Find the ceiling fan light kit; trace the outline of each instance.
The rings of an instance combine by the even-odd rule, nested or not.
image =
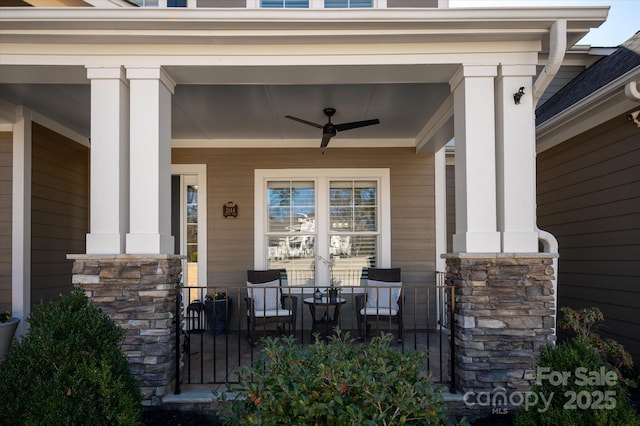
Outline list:
[[[328,121],[326,124],[322,125],[293,116],[287,115],[285,117],[303,124],[322,129],[322,136],[321,147],[323,148],[327,146],[332,137],[336,136],[337,132],[378,124],[380,123],[379,119],[374,119],[337,124],[331,123],[331,117],[335,114],[336,110],[334,108],[328,107],[323,110],[324,114],[328,117]]]

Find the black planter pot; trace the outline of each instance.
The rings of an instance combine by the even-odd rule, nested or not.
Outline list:
[[[232,304],[232,298],[226,298],[228,299],[212,300],[205,300],[205,307],[208,329],[214,335],[219,335],[226,334],[227,330],[227,323],[230,316]]]

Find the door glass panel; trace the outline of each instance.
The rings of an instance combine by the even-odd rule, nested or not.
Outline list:
[[[187,213],[186,235],[187,253],[187,262],[195,265],[189,265],[188,278],[188,285],[197,285],[198,281],[197,272],[198,236],[197,214],[198,208],[198,189],[197,185],[187,185],[187,201],[186,205]]]

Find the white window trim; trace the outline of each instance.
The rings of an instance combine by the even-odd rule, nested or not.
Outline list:
[[[197,176],[198,186],[198,286],[207,286],[207,266],[208,262],[207,255],[207,191],[206,164],[172,164],[171,169],[172,175],[181,175],[181,208],[184,204],[184,198],[186,195],[182,194],[183,190],[183,176],[193,175]],[[181,227],[186,226],[186,220],[182,207],[180,221]],[[186,238],[181,239],[181,251],[186,254]],[[186,258],[183,265],[186,268]]]
[[[267,257],[265,240],[266,228],[266,203],[267,181],[275,179],[282,179],[315,181],[318,194],[327,193],[328,179],[375,180],[379,182],[379,230],[380,238],[377,263],[378,267],[387,268],[391,266],[391,228],[390,205],[390,172],[388,168],[340,169],[326,169],[255,169],[254,181],[254,269],[267,269]],[[318,243],[318,247],[326,248],[327,252],[315,254],[329,259],[329,248],[328,241],[321,241],[329,238],[325,231],[329,228],[326,222],[329,216],[329,206],[325,196],[316,196]],[[317,280],[328,280],[323,271],[318,271]]]

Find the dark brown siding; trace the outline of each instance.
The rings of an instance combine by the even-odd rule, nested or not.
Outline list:
[[[453,165],[446,165],[446,214],[447,236],[447,253],[453,253],[453,233],[454,235],[456,230],[455,211],[455,169]]]
[[[538,155],[538,226],[553,233],[559,241],[559,306],[582,307],[597,306],[605,313],[607,334],[619,341],[640,361],[640,130],[624,117],[621,116]]]
[[[89,149],[41,126],[34,124],[33,129],[32,156],[32,246],[31,250],[32,262],[31,268],[32,304],[42,300],[55,300],[72,288],[71,281],[72,262],[66,259],[66,253],[85,253],[85,236],[88,231]]]
[[[324,153],[319,149],[268,149],[260,150],[238,149],[173,149],[172,160],[174,164],[207,164],[208,204],[208,283],[235,284],[245,282],[246,270],[253,266],[254,193],[254,170],[273,168],[369,168],[390,167],[391,185],[392,247],[392,265],[403,269],[403,281],[409,283],[433,283],[435,263],[434,226],[434,169],[433,156],[417,155],[411,148],[393,149],[338,149],[327,149]],[[222,205],[230,201],[235,202],[239,208],[238,219],[226,219],[222,217]]]
[[[0,132],[0,313],[10,309],[12,296],[11,252],[12,240],[12,133],[6,132]]]

